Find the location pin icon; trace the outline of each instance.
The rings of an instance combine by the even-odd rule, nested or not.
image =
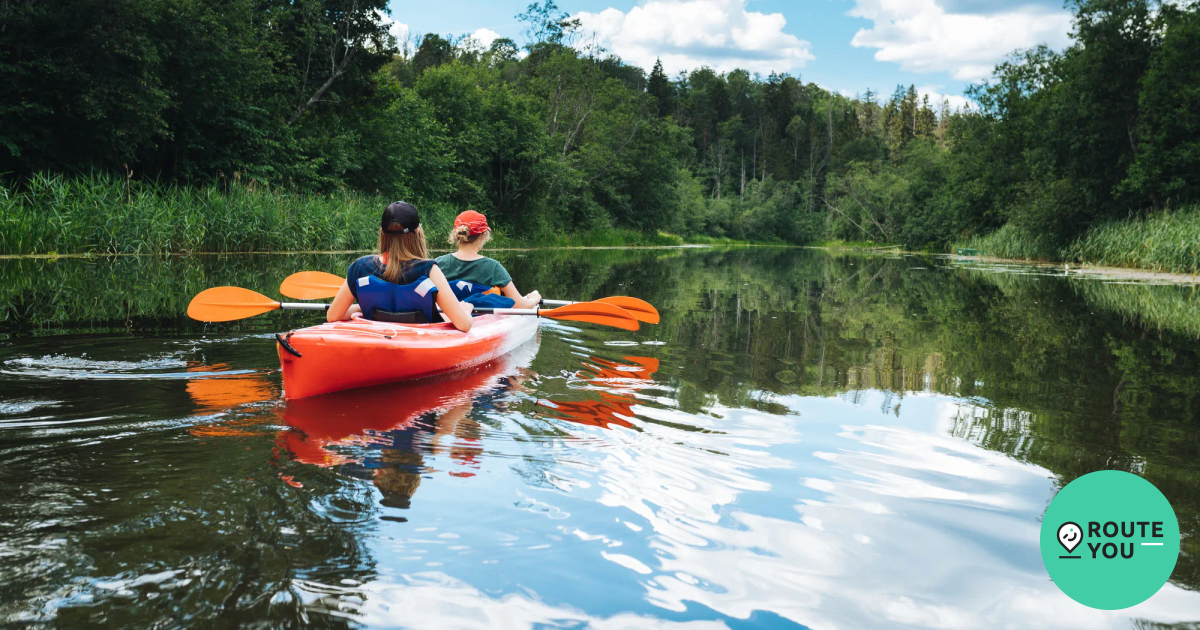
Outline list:
[[[1079,545],[1082,539],[1082,530],[1078,524],[1071,522],[1064,522],[1058,529],[1057,534],[1057,538],[1061,545],[1070,553]]]

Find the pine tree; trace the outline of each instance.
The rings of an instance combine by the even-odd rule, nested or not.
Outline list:
[[[665,74],[660,59],[657,59],[653,68],[647,86],[647,91],[656,102],[658,115],[660,117],[668,116],[672,111],[673,90],[670,82]]]
[[[950,115],[950,104],[948,98],[944,97],[941,104],[937,127],[936,135],[939,143],[942,148],[947,148],[947,133],[949,125]]]
[[[893,159],[898,159],[906,146],[917,134],[919,125],[920,109],[916,90],[911,84],[906,90],[902,85],[898,85],[887,107],[886,116],[887,141],[892,153]]]
[[[429,68],[438,66],[453,61],[455,56],[454,46],[450,40],[433,33],[429,33],[424,36],[412,60],[413,69],[419,75]]]
[[[911,139],[917,135],[919,111],[918,100],[918,95],[914,86],[910,84],[904,99],[904,109],[905,125],[909,134],[907,139]]]
[[[911,115],[907,109],[906,92],[902,85],[898,85],[891,98],[885,108],[885,125],[886,141],[894,159],[898,159],[901,152],[911,136],[911,129],[910,125]]]
[[[879,134],[878,127],[880,123],[879,118],[879,106],[876,101],[877,95],[873,90],[868,89],[862,97],[860,105],[860,123],[864,134],[871,137],[878,137]]]
[[[925,95],[922,99],[921,106],[917,114],[917,123],[914,132],[914,136],[927,138],[933,136],[937,125],[937,120],[936,115],[931,108],[928,95]]]

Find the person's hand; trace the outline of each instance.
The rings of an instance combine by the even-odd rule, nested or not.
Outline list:
[[[535,303],[541,303],[542,298],[539,292],[535,290],[526,295],[524,299],[529,300]]]
[[[474,308],[474,304],[467,302],[460,302],[465,311],[465,312],[469,314],[473,312]]]

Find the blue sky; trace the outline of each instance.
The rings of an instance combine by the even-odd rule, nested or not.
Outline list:
[[[987,77],[993,65],[1011,51],[1045,42],[1060,50],[1069,42],[1070,18],[1058,0],[559,0],[559,7],[583,19],[585,31],[608,50],[621,56],[626,62],[648,68],[660,57],[670,73],[707,64],[721,72],[739,66],[764,73],[774,70],[798,75],[803,79],[850,95],[870,89],[887,94],[898,84],[912,84],[935,98],[948,95],[955,106],[963,104],[962,91],[970,83]],[[513,16],[523,11],[530,0],[391,0],[395,33],[473,34],[485,42],[498,35],[521,41],[522,27]]]

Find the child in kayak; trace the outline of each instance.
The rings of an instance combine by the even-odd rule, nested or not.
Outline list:
[[[471,305],[459,302],[438,265],[429,259],[425,236],[420,224],[418,212],[412,205],[402,201],[392,203],[384,210],[379,237],[379,254],[361,257],[350,265],[346,278],[327,312],[327,321],[332,322],[350,319],[353,314],[361,312],[360,289],[364,287],[371,297],[370,302],[376,302],[380,290],[387,298],[421,304],[427,319],[438,321],[432,304],[422,300],[432,288],[437,290],[434,300],[445,316],[459,331],[469,331],[472,323]],[[423,277],[428,280],[415,285]],[[368,312],[363,315],[369,317],[373,314]]]
[[[490,230],[485,215],[469,209],[458,215],[448,239],[449,243],[457,246],[456,252],[439,257],[436,262],[453,286],[461,280],[487,288],[498,287],[503,296],[511,299],[515,308],[532,308],[537,306],[542,298],[537,290],[523,296],[518,291],[510,275],[498,261],[480,254],[481,250],[490,239]]]

